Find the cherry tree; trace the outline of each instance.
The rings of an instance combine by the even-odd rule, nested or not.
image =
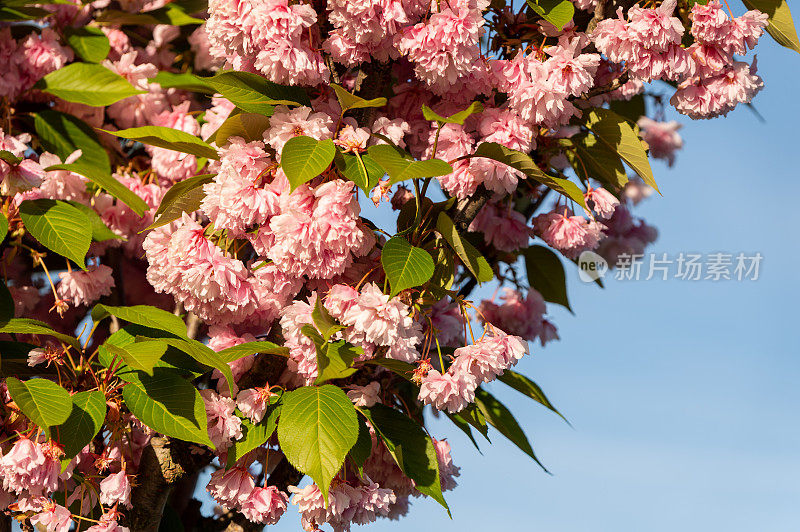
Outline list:
[[[304,530],[340,530],[407,515],[414,498],[430,497],[449,512],[445,493],[455,488],[460,471],[444,434],[431,434],[424,423],[432,415],[448,420],[477,446],[492,431],[508,439],[538,464],[532,445],[508,408],[482,385],[495,381],[559,414],[534,381],[511,368],[559,335],[547,311],[553,304],[570,308],[565,281],[583,252],[592,251],[614,265],[620,257],[640,254],[658,237],[655,228],[633,214],[635,205],[658,189],[649,159],[673,163],[682,143],[677,122],[665,120],[667,106],[692,119],[711,119],[750,103],[763,86],[753,50],[764,33],[798,53],[800,45],[786,0],[745,0],[735,13],[715,0],[529,0],[523,4],[492,0],[99,0],[5,0],[0,7],[0,240],[0,372],[0,507],[5,531],[14,518],[24,530],[108,532],[171,530],[258,530],[297,510]],[[196,497],[204,489],[220,507],[214,515],[201,515]],[[499,290],[491,300],[476,300],[476,287],[487,284]],[[211,474],[207,485],[196,485],[202,471]]]

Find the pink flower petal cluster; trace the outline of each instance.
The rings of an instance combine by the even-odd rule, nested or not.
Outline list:
[[[59,69],[72,60],[74,56],[73,51],[68,47],[62,46],[59,42],[58,34],[51,28],[45,27],[39,32],[30,32],[24,39],[18,40],[12,36],[11,27],[7,26],[0,30],[0,60],[4,67],[3,74],[0,78],[0,96],[12,101],[16,100],[21,94],[28,90],[41,78],[51,72]]]
[[[58,296],[65,302],[73,306],[88,305],[94,302],[102,296],[110,295],[115,283],[112,275],[113,271],[110,267],[102,264],[90,267],[85,271],[75,270],[67,272],[59,272],[60,281],[56,288]]]
[[[544,318],[546,311],[545,301],[539,292],[530,287],[525,298],[519,291],[505,288],[500,298],[502,302],[498,304],[492,300],[484,300],[480,303],[479,316],[484,323],[488,323],[509,333],[531,341],[539,337],[543,346],[550,335],[543,335],[546,320]]]
[[[234,415],[236,403],[233,399],[218,394],[212,390],[207,389],[199,391],[202,397],[205,405],[207,417],[209,437],[219,451],[224,451],[231,445],[233,440],[238,440],[243,436],[240,418]]]
[[[676,5],[676,0],[667,0],[656,8],[643,8],[635,6],[628,11],[627,22],[621,8],[618,11],[618,18],[602,20],[597,26],[591,36],[598,50],[615,63],[624,63],[633,77],[646,81],[657,79],[680,81],[693,73],[694,67],[690,52],[681,46],[682,38],[685,31],[681,20],[673,15]]]
[[[189,178],[197,173],[197,161],[194,155],[155,146],[147,145],[146,149],[151,156],[151,166],[161,179],[169,185]],[[196,136],[200,134],[200,126],[197,120],[188,112],[191,101],[186,101],[181,104],[158,114],[152,120],[153,125],[174,129]]]
[[[349,342],[364,349],[365,355],[369,357],[379,348],[386,348],[385,357],[408,362],[414,362],[420,357],[416,347],[421,341],[421,327],[411,316],[411,309],[397,298],[391,298],[382,292],[375,283],[367,283],[358,291],[346,285],[336,285],[332,287],[324,301],[325,307],[334,318],[347,327],[344,331],[344,338]]]
[[[227,255],[205,236],[205,229],[185,214],[182,219],[174,223],[157,229],[148,234],[143,244],[149,264],[146,277],[156,291],[171,294],[188,309],[210,323],[240,323],[250,317],[255,310],[254,292],[249,271],[242,262]]]
[[[220,148],[220,161],[217,173],[212,182],[204,185],[205,196],[201,204],[201,209],[211,220],[216,228],[230,230],[235,235],[241,235],[252,226],[266,223],[271,216],[279,212],[279,195],[288,189],[288,181],[279,177],[268,182],[271,173],[266,172],[276,164],[265,152],[263,143],[259,141],[245,142],[241,137],[231,137],[224,148]]]
[[[584,194],[584,198],[587,205],[599,218],[606,219],[613,215],[616,208],[620,203],[619,200],[604,188],[593,188],[590,184]],[[640,121],[640,127],[643,127]],[[651,154],[653,149],[651,145]]]
[[[493,203],[487,203],[481,210],[469,226],[469,231],[483,233],[486,244],[492,246],[501,251],[512,252],[527,246],[533,230],[527,224],[524,215],[516,210]]]
[[[337,179],[314,187],[304,184],[291,193],[285,191],[280,197],[280,214],[271,217],[268,228],[262,227],[259,236],[261,248],[278,268],[297,277],[306,276],[313,279],[329,279],[341,274],[352,262],[354,257],[365,256],[375,246],[375,238],[372,232],[364,226],[359,217],[360,207],[353,193],[353,183]]]
[[[211,478],[207,486],[207,490],[217,502],[227,509],[237,509],[243,513],[246,518],[256,523],[270,525],[277,523],[287,508],[288,496],[274,486],[256,487],[253,478],[246,468],[238,465],[227,471],[220,469],[211,474]]]
[[[310,40],[318,38],[316,26],[317,14],[311,4],[291,3],[287,0],[210,0],[209,5],[209,18],[206,23],[211,55],[226,61],[226,65],[238,70],[258,71],[273,82],[288,85],[315,85],[327,81],[330,75],[320,52],[310,46]]]
[[[525,56],[520,52],[513,60],[497,60],[492,65],[494,79],[498,89],[509,94],[509,105],[521,118],[531,125],[541,125],[552,129],[565,124],[573,117],[580,113],[570,101],[570,97],[579,96],[594,86],[594,77],[600,63],[600,55],[579,53],[582,39],[576,38],[571,41],[561,39],[558,46],[548,48],[547,53],[551,56],[542,62],[537,54]]]
[[[487,69],[481,57],[478,44],[483,32],[484,21],[481,8],[468,6],[469,2],[451,2],[452,8],[445,3],[424,22],[403,28],[395,39],[396,49],[414,64],[416,77],[427,85],[434,93],[441,94],[451,92],[456,84],[478,76],[481,69]]]
[[[108,506],[112,506],[118,503],[130,509],[132,507],[130,499],[131,493],[131,484],[125,471],[121,470],[104,478],[100,483],[100,490],[99,499],[101,503]]]
[[[507,334],[494,327],[491,333],[487,333],[477,343],[456,349],[454,353],[455,360],[443,374],[436,370],[431,370],[422,379],[418,398],[425,404],[429,404],[438,410],[444,410],[451,413],[458,412],[474,401],[476,390],[481,383],[493,380],[514,364],[528,352],[527,346],[522,338]]]
[[[303,106],[290,109],[284,106],[277,106],[274,113],[270,119],[270,127],[264,133],[264,142],[275,150],[278,162],[284,146],[289,139],[298,136],[307,136],[319,140],[331,138],[333,134],[334,125],[330,116],[321,112],[314,112],[312,108]]]
[[[433,443],[436,451],[439,469],[440,480],[442,491],[449,491],[454,489],[458,486],[455,477],[460,476],[460,468],[454,464],[451,454],[451,445],[445,440],[438,440],[433,437]]]
[[[547,244],[558,250],[568,258],[575,259],[582,251],[595,249],[604,236],[604,225],[595,221],[590,221],[581,216],[574,216],[567,208],[560,212],[555,211],[537,216],[533,221],[535,231]]]
[[[646,117],[642,117],[636,122],[640,128],[643,140],[648,144],[651,157],[667,160],[670,167],[674,164],[675,158],[675,152],[683,147],[683,142],[681,136],[676,132],[683,126],[675,121],[663,122],[658,122]]]
[[[750,103],[755,95],[763,88],[763,80],[756,74],[757,68],[756,59],[751,64],[733,59],[735,54],[743,55],[755,46],[768,23],[768,15],[755,10],[749,11],[740,17],[729,19],[718,0],[714,0],[706,4],[695,4],[691,10],[692,26],[691,30],[696,42],[690,48],[695,66],[693,76],[681,83],[670,101],[678,111],[696,119],[705,119],[727,114],[741,103]]]
[[[309,531],[318,530],[318,526],[327,523],[337,532],[350,530],[350,523],[365,524],[374,521],[379,515],[384,517],[389,514],[390,508],[397,500],[396,496],[391,489],[383,488],[373,482],[367,476],[367,483],[356,487],[342,482],[334,482],[328,493],[328,504],[326,508],[322,493],[316,484],[311,484],[301,489],[295,486],[289,486],[289,490],[293,495],[291,500],[292,504],[297,506],[301,516],[301,524],[304,530]]]
[[[18,494],[25,492],[37,496],[50,494],[58,489],[59,477],[61,470],[60,458],[64,453],[56,446],[49,443],[41,445],[30,439],[22,437],[16,441],[10,451],[0,458],[0,473],[3,489],[9,492],[14,492]]]
[[[647,224],[643,220],[634,218],[626,206],[621,205],[616,208],[613,216],[605,222],[607,236],[600,244],[596,250],[608,263],[612,267],[616,265],[621,255],[639,255],[643,254],[647,246],[657,240],[658,232],[656,228]]]

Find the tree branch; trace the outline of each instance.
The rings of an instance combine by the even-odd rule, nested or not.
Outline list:
[[[193,444],[176,440],[172,440],[165,436],[156,435],[151,438],[150,444],[143,451],[137,475],[138,484],[132,491],[131,500],[133,507],[126,515],[128,527],[134,532],[157,532],[167,500],[174,486],[185,477],[192,474],[212,461],[213,456],[211,452]]]

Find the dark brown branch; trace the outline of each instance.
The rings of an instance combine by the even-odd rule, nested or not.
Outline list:
[[[208,464],[214,456],[209,451],[189,443],[170,439],[164,436],[156,435],[151,440],[149,445],[144,449],[136,479],[138,483],[132,491],[131,500],[133,507],[126,515],[128,527],[134,532],[157,532],[166,503],[174,486],[188,475],[192,474]]]
[[[620,88],[629,81],[629,73],[626,69],[621,75],[605,85],[598,87],[592,89],[582,96],[582,99],[588,99],[611,92]]]
[[[459,232],[462,233],[466,232],[471,223],[491,197],[492,193],[481,184],[472,196],[458,201],[456,203],[450,211],[450,216]]]
[[[601,21],[613,15],[613,0],[598,0],[597,4],[595,7],[594,15],[587,27],[586,33],[591,33]]]

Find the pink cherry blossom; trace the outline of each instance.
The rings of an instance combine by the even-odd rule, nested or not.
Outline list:
[[[368,408],[373,406],[378,402],[380,402],[379,396],[380,386],[380,382],[373,382],[365,386],[351,385],[351,389],[347,393],[348,398],[352,401],[355,406]]]
[[[112,506],[118,503],[128,508],[132,508],[130,499],[131,491],[131,486],[125,471],[123,470],[105,477],[100,483],[100,492],[99,499],[102,504]]]
[[[241,511],[247,519],[253,522],[261,524],[270,525],[277,523],[287,508],[288,496],[279,490],[274,486],[266,486],[265,488],[257,487],[252,490],[246,500],[241,505]]]
[[[231,398],[222,396],[211,390],[202,390],[200,393],[205,404],[206,411],[208,422],[208,432],[211,440],[217,449],[222,450],[226,449],[231,445],[232,441],[242,437],[241,420],[233,414],[237,403]]]
[[[248,500],[255,487],[253,478],[245,468],[239,467],[235,467],[227,471],[220,469],[211,474],[211,478],[207,486],[207,490],[215,500],[227,508],[240,507]]]
[[[115,283],[112,275],[113,271],[110,267],[101,264],[91,267],[85,271],[76,270],[69,272],[63,272],[59,273],[60,282],[57,286],[57,293],[64,301],[72,305],[89,305],[102,296],[110,295]]]

